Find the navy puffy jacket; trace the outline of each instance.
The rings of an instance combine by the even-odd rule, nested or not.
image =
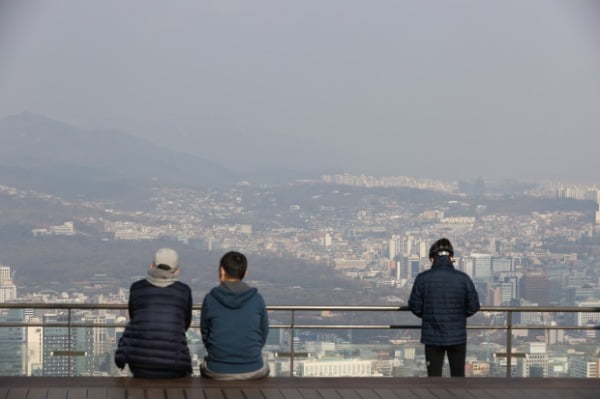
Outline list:
[[[248,287],[244,282],[225,282],[211,290],[205,297],[202,305],[201,322],[201,331],[204,344],[207,350],[206,365],[211,372],[228,374],[251,372],[263,368],[262,349],[266,342],[269,330],[268,316],[263,298],[255,288]]]
[[[115,356],[115,362],[120,368],[129,363],[130,368],[161,370],[171,370],[191,372],[191,360],[186,337],[186,330],[190,327],[192,312],[192,299],[190,287],[180,281],[166,287],[157,287],[145,280],[140,280],[132,284],[130,289],[129,306],[130,321],[125,329]]]
[[[422,319],[421,340],[422,344],[444,346],[457,345],[466,343],[466,318],[476,313],[480,308],[479,298],[473,283],[468,275],[454,268],[448,256],[438,256],[430,269],[419,274],[415,280],[410,296],[408,306],[414,314]]]

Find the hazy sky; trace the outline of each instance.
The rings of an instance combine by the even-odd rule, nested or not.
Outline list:
[[[85,128],[115,128],[199,155],[239,171],[273,167],[318,171],[344,171],[384,175],[409,175],[442,178],[471,177],[600,181],[600,2],[593,0],[456,0],[452,1],[252,0],[158,1],[0,0],[0,117],[28,110]]]

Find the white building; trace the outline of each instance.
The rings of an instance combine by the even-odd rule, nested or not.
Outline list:
[[[362,259],[343,259],[336,258],[334,261],[334,266],[336,270],[345,269],[355,269],[362,270],[366,269],[367,261]]]
[[[589,324],[597,324],[600,320],[600,312],[590,312],[586,313],[581,311],[580,313],[576,313],[577,317],[576,322],[578,326],[583,326]],[[600,307],[600,302],[578,302],[577,305],[579,307]]]
[[[51,226],[50,225],[49,230],[51,234],[60,235],[66,235],[70,236],[75,234],[74,225],[73,221],[68,221],[60,225],[55,226]]]
[[[17,295],[16,286],[12,280],[11,276],[10,267],[2,265],[0,265],[0,303],[12,301],[16,299]]]
[[[600,358],[591,359],[581,356],[582,357],[577,356],[570,359],[569,366],[569,372],[570,376],[574,377],[583,378],[600,378]]]
[[[35,327],[26,327],[26,350],[24,355],[25,369],[26,376],[40,375],[43,365],[43,327],[35,326]],[[42,321],[38,318],[33,318],[28,321],[38,323]]]
[[[309,360],[298,362],[296,368],[296,372],[298,376],[327,377],[347,377],[345,376],[362,377],[371,376],[372,372],[372,361],[368,360],[345,359],[343,360],[326,360],[322,361],[314,360]]]
[[[528,349],[523,359],[518,359],[517,364],[517,376],[526,378],[529,377],[548,377],[548,355],[546,351],[546,344],[541,342],[528,343]]]
[[[490,254],[472,253],[465,261],[466,268],[465,272],[471,276],[474,279],[481,281],[487,281],[491,278],[492,272],[492,257]]]

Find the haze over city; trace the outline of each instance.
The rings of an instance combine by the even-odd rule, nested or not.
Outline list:
[[[256,172],[268,169],[298,175],[345,172],[390,176],[397,175],[450,179],[470,178],[535,180],[546,179],[596,183],[600,163],[597,152],[600,142],[600,6],[595,1],[515,1],[489,2],[466,0],[446,2],[265,1],[210,1],[204,2],[118,1],[84,2],[59,0],[55,1],[0,1],[0,118],[29,111],[87,130],[113,129],[153,141],[160,146],[189,153],[235,171]]]
[[[0,376],[127,376],[114,362],[114,353],[129,317],[130,284],[145,277],[156,248],[175,248],[181,267],[175,276],[189,285],[195,310],[186,338],[195,376],[207,352],[199,328],[202,298],[218,283],[219,258],[233,249],[249,257],[248,285],[259,289],[270,310],[270,331],[262,352],[274,376],[328,376],[396,377],[424,376],[427,368],[418,319],[405,308],[418,276],[432,267],[430,245],[443,236],[454,244],[453,267],[469,276],[483,308],[470,319],[465,374],[470,377],[599,377],[600,269],[600,2],[592,0],[316,1],[253,0],[159,1],[0,0]],[[312,311],[281,308],[317,305]]]

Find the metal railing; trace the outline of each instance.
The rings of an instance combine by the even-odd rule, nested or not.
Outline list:
[[[290,376],[293,376],[295,355],[294,340],[295,331],[299,329],[325,329],[329,330],[344,329],[352,329],[375,330],[398,329],[416,330],[421,328],[419,324],[300,324],[295,322],[298,312],[411,312],[407,306],[268,306],[266,310],[274,312],[290,312],[290,324],[272,324],[268,327],[275,329],[290,329]],[[591,326],[543,325],[513,325],[513,313],[600,313],[600,307],[525,307],[503,306],[485,306],[480,308],[480,312],[501,313],[506,314],[504,325],[467,325],[468,330],[506,330],[506,353],[501,355],[506,356],[506,377],[510,379],[513,354],[512,348],[513,330],[600,330],[600,324]],[[62,327],[68,329],[68,349],[67,354],[72,350],[71,333],[71,328],[96,328],[125,327],[127,323],[103,323],[73,322],[72,310],[127,310],[127,304],[84,304],[62,303],[0,303],[0,309],[47,309],[64,310],[68,313],[66,322],[0,322],[0,327]],[[193,305],[193,311],[201,311],[201,305]],[[199,324],[192,324],[190,328],[199,328]]]

